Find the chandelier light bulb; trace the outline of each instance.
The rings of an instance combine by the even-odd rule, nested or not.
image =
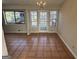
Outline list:
[[[38,7],[42,8],[46,5],[46,1],[40,1],[36,3]]]
[[[44,1],[40,1],[40,4],[44,3],[42,2]]]
[[[37,4],[38,5],[39,5],[38,1]]]
[[[43,4],[45,7],[46,3],[46,2],[44,2]]]

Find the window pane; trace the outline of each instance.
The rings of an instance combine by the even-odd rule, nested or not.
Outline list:
[[[57,14],[57,11],[50,11],[50,14]]]
[[[32,15],[31,18],[32,21],[37,21],[37,16],[36,15]]]
[[[14,12],[12,11],[6,11],[5,14],[4,14],[6,19],[4,20],[7,21],[7,23],[15,23]]]
[[[50,20],[50,26],[55,26],[56,24],[56,20],[52,20],[51,22]]]
[[[37,22],[32,22],[32,31],[37,31]]]
[[[40,12],[40,21],[47,21],[47,12]]]
[[[47,24],[48,26],[47,22],[40,22],[39,24],[40,30],[47,30]]]
[[[33,28],[37,27],[37,22],[32,22],[32,27],[35,27]]]
[[[50,20],[57,19],[57,12],[55,11],[50,11]]]
[[[16,22],[17,23],[24,23],[24,12],[15,12]]]
[[[57,19],[57,16],[55,15],[50,15],[50,19],[53,20],[53,19]]]
[[[35,11],[31,11],[31,21],[37,21],[37,12]]]

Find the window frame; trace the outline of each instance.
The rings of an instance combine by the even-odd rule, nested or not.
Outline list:
[[[16,9],[18,10],[12,9],[3,9],[2,11],[4,23],[7,25],[10,24],[25,24],[25,10],[23,9]],[[14,19],[15,23],[8,23],[6,17],[5,11],[6,12],[7,11],[13,11],[14,13]],[[24,12],[24,23],[17,23],[16,21],[16,17],[15,12]]]
[[[29,15],[30,19],[29,17],[31,24],[31,31],[35,31],[37,28],[38,30],[38,12],[35,10],[31,10],[29,13]],[[32,26],[32,22],[37,22],[36,28],[33,28]],[[33,21],[31,17],[32,16],[36,16],[37,18],[37,19]],[[37,15],[31,15],[31,12],[36,12],[37,14]]]
[[[52,30],[57,31],[58,23],[57,25],[59,16],[59,10],[57,9],[58,10],[54,9],[56,10],[50,10],[49,13],[49,18],[51,23],[53,20],[57,20],[56,21],[54,29],[51,27],[51,24],[49,24],[50,28],[50,31],[54,31]],[[55,19],[51,19],[50,16],[50,12],[53,11],[57,11],[55,12],[57,13],[52,15],[56,15],[57,18]]]

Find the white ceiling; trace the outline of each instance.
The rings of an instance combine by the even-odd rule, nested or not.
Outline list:
[[[3,5],[4,4],[8,4],[17,5],[36,5],[36,3],[37,1],[41,1],[42,0],[2,0]],[[47,3],[47,5],[59,5],[63,3],[65,1],[63,0],[45,0]]]

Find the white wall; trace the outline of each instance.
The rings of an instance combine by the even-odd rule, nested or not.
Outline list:
[[[5,26],[4,24],[4,29],[5,33],[26,33],[27,32],[27,28],[26,24],[6,24]]]
[[[72,52],[76,57],[77,55],[77,20],[76,16],[77,18],[76,8],[77,10],[76,6],[77,2],[76,4],[76,0],[66,0],[62,6],[59,13],[59,17],[58,28],[58,33],[62,36],[64,41]]]
[[[2,34],[2,56],[8,56],[8,54],[6,45],[4,35],[3,31]]]

